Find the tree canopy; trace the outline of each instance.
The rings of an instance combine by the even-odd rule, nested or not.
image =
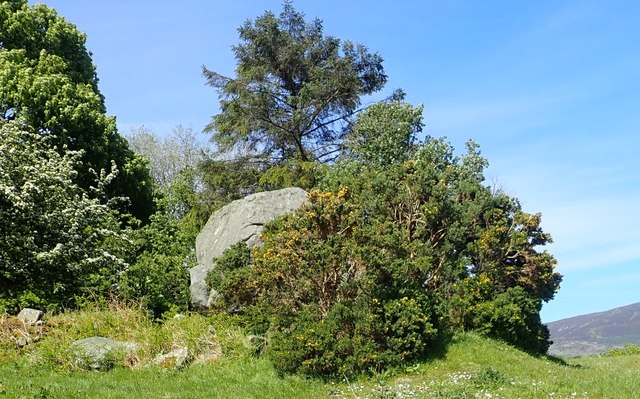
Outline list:
[[[169,186],[178,176],[182,172],[186,170],[196,170],[199,164],[209,159],[210,151],[209,147],[200,141],[191,128],[186,128],[179,125],[174,127],[169,135],[164,137],[144,127],[141,127],[125,136],[132,150],[148,158],[149,162],[149,170],[154,181],[161,187]]]
[[[92,62],[91,55],[85,46],[85,35],[50,8],[40,3],[29,8],[26,0],[13,0],[0,3],[0,118],[4,120],[21,119],[31,126],[40,134],[53,137],[48,142],[62,153],[64,147],[73,150],[83,150],[82,163],[76,165],[78,173],[77,182],[86,190],[93,182],[93,171],[110,170],[114,160],[120,172],[104,194],[110,197],[127,196],[130,202],[122,204],[122,209],[145,221],[153,211],[151,180],[144,160],[133,153],[124,138],[117,133],[115,118],[107,116],[103,97],[99,91],[95,67]]]
[[[270,163],[293,159],[301,161],[334,160],[348,123],[360,104],[361,96],[373,93],[381,89],[387,80],[380,55],[369,52],[365,46],[324,35],[321,20],[306,21],[303,14],[295,10],[291,2],[287,0],[279,17],[268,11],[254,21],[248,20],[238,29],[241,43],[233,48],[237,64],[235,77],[229,78],[204,67],[203,72],[208,84],[219,90],[221,113],[215,115],[207,127],[222,152],[236,151],[265,159]]]

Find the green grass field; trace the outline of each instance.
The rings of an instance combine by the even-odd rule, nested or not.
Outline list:
[[[634,350],[607,356],[595,356],[566,360],[531,356],[504,344],[472,334],[458,334],[438,357],[404,369],[350,381],[345,380],[330,382],[295,376],[279,376],[267,360],[252,354],[252,349],[245,346],[243,332],[226,319],[193,315],[181,320],[170,320],[164,323],[151,323],[136,309],[123,308],[89,312],[68,313],[48,319],[40,340],[20,350],[15,344],[8,318],[3,318],[0,331],[0,398],[231,398],[472,398],[492,399],[523,398],[640,398],[640,355]],[[141,344],[141,349],[136,358],[107,372],[79,371],[66,360],[65,351],[70,341],[91,335],[101,335],[133,340]],[[186,345],[194,354],[213,344],[222,354],[214,360],[176,370],[144,366],[156,354],[176,345]]]

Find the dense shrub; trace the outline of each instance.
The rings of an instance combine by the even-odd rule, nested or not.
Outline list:
[[[552,299],[562,276],[554,272],[555,261],[549,253],[535,250],[552,239],[540,227],[540,216],[523,213],[517,200],[483,185],[486,163],[473,142],[468,144],[467,153],[458,158],[446,140],[429,138],[422,145],[409,138],[421,125],[416,110],[406,105],[391,104],[368,109],[355,123],[348,154],[323,173],[319,186],[324,191],[312,190],[307,207],[264,226],[262,248],[251,250],[238,245],[220,259],[209,281],[218,292],[218,307],[240,314],[252,330],[269,338],[267,352],[280,370],[318,375],[339,375],[380,369],[416,359],[430,351],[438,334],[459,330],[476,330],[535,353],[547,351],[549,334],[538,317],[542,302]]]
[[[123,298],[137,300],[157,318],[168,312],[175,314],[188,309],[189,295],[188,265],[183,256],[157,253],[151,253],[140,256],[136,261],[123,275],[121,283],[121,294]]]
[[[122,228],[120,219],[112,207],[115,199],[105,203],[104,189],[118,172],[114,167],[111,172],[97,175],[91,192],[86,192],[74,182],[81,152],[58,150],[49,146],[48,138],[32,132],[31,128],[19,122],[0,122],[0,238],[0,310],[17,311],[20,307],[31,306],[54,309],[73,305],[78,295],[101,295],[114,291],[117,287],[119,274],[126,269],[131,243],[128,230]]]
[[[125,299],[139,301],[157,318],[168,312],[173,313],[187,310],[189,305],[189,268],[195,266],[194,246],[196,234],[200,227],[194,211],[194,200],[192,176],[185,172],[178,174],[168,186],[161,187],[157,203],[158,211],[152,215],[148,224],[132,233],[136,256],[131,265],[122,275],[119,294]]]
[[[379,251],[380,240],[373,238],[379,231],[370,231],[362,224],[356,201],[351,199],[347,189],[336,194],[313,191],[310,196],[311,204],[297,213],[265,227],[263,234],[264,247],[254,252],[254,257],[250,258],[246,246],[235,246],[217,261],[217,266],[210,275],[209,282],[219,292],[219,306],[242,312],[253,331],[271,336],[271,344],[267,352],[281,371],[300,371],[315,375],[338,375],[380,369],[414,359],[426,352],[435,337],[433,307],[426,292],[418,287],[413,291],[401,283],[402,273],[394,273],[394,268],[402,267],[404,255],[393,250],[392,246],[378,257],[367,255]]]

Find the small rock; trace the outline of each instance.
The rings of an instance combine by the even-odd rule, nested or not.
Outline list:
[[[250,335],[246,338],[245,343],[245,347],[253,349],[258,353],[262,352],[262,351],[266,345],[266,339],[262,337],[255,335]]]
[[[185,365],[189,355],[188,347],[181,347],[170,352],[166,354],[160,355],[153,360],[152,363],[162,368],[172,368],[176,369],[180,368]]]
[[[173,316],[174,321],[175,320],[181,320],[186,318],[186,316],[182,314],[179,313]]]
[[[44,314],[44,312],[40,310],[29,308],[25,308],[20,311],[17,317],[21,320],[27,325],[31,325],[35,324],[40,321]]]
[[[26,346],[29,342],[28,338],[23,335],[22,335],[17,338],[17,343],[20,348],[22,348]]]

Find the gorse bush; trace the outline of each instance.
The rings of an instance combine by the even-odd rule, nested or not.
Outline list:
[[[474,143],[469,143],[467,154],[457,158],[447,141],[429,138],[422,144],[409,139],[422,124],[408,106],[393,103],[368,109],[354,125],[353,136],[378,134],[375,146],[368,140],[350,140],[350,152],[325,172],[319,185],[324,191],[311,190],[308,206],[266,225],[262,234],[264,246],[253,251],[239,244],[219,259],[209,281],[218,293],[218,307],[240,314],[253,331],[270,337],[267,352],[281,371],[299,371],[314,375],[339,375],[381,369],[411,361],[429,353],[438,334],[459,330],[476,330],[538,354],[547,351],[549,333],[539,320],[541,302],[551,300],[562,277],[553,271],[556,262],[549,253],[536,251],[536,247],[550,242],[550,236],[540,229],[540,216],[523,213],[517,201],[482,184],[485,162]],[[386,118],[386,123],[375,124],[376,117]]]
[[[431,314],[432,307],[426,293],[409,298],[399,282],[394,283],[390,268],[398,264],[393,253],[376,260],[368,259],[367,254],[372,250],[373,234],[362,227],[355,201],[351,200],[348,190],[344,189],[336,194],[313,191],[310,195],[311,204],[300,212],[265,227],[263,234],[264,246],[249,259],[247,247],[237,246],[220,258],[209,280],[218,293],[221,307],[241,312],[252,330],[272,337],[268,353],[278,368],[284,371],[300,371],[315,375],[335,375],[380,369],[412,359],[424,353],[435,336]]]

